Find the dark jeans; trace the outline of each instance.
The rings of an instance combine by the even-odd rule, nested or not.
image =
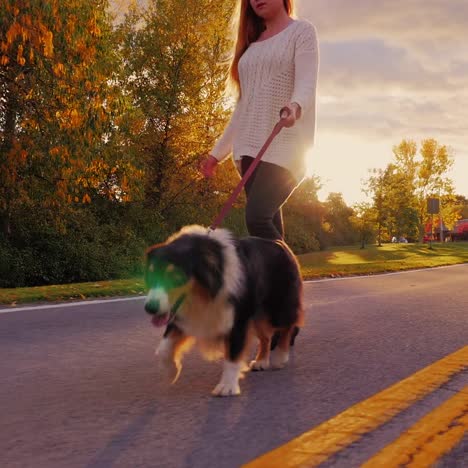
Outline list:
[[[246,212],[246,222],[248,231],[250,235],[269,239],[280,240],[284,239],[284,227],[281,207],[287,200],[297,186],[297,182],[288,170],[275,164],[261,161],[245,185],[245,189],[247,197]],[[243,176],[255,158],[247,156],[243,156],[241,162],[241,170]]]

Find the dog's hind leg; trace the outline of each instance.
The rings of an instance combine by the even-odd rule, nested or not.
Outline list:
[[[273,334],[273,329],[270,324],[266,321],[262,320],[263,321],[255,321],[255,331],[257,336],[259,340],[259,346],[257,354],[255,360],[251,361],[250,366],[250,370],[257,371],[266,370],[270,368],[270,356],[271,342]]]
[[[167,378],[173,383],[176,382],[182,369],[181,361],[184,353],[188,351],[194,343],[194,339],[185,335],[180,329],[173,325],[170,325],[166,330],[162,339],[155,353],[159,360],[162,370]]]
[[[296,337],[299,333],[300,329],[298,326],[295,326],[291,335],[290,345],[291,347],[294,346]]]
[[[274,350],[271,351],[271,357],[270,359],[272,369],[278,369],[283,368],[289,359],[289,351],[291,343],[292,338],[295,331],[295,326],[290,327],[279,332],[277,345]]]
[[[273,350],[277,347],[280,335],[280,332],[276,331],[272,337],[270,349]],[[291,347],[293,347],[295,343],[296,338],[299,333],[300,329],[298,326],[295,326],[293,331],[291,335],[290,344]]]

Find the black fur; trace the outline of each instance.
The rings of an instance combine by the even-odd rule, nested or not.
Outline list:
[[[149,251],[147,255],[147,264],[153,261],[160,260],[176,265],[183,270],[188,277],[194,277],[210,294],[211,298],[215,298],[222,286],[224,269],[222,247],[218,242],[206,236],[194,234],[184,235],[167,244],[159,246]],[[148,275],[148,268],[146,268],[146,278]],[[146,280],[148,286],[150,281]]]
[[[239,241],[238,248],[239,255],[243,262],[245,270],[245,280],[250,301],[249,308],[252,315],[265,314],[269,319],[272,325],[280,328],[289,327],[298,320],[298,315],[301,308],[302,282],[297,262],[293,254],[285,243],[280,241],[275,241],[254,237],[249,237]]]

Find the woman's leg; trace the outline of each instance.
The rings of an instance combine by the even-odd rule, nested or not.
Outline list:
[[[247,196],[246,215],[246,224],[250,235],[270,239],[283,239],[284,235],[281,207],[287,200],[296,187],[296,181],[290,172],[286,169],[274,164],[261,161],[257,167],[251,177],[247,182],[245,188]],[[242,174],[245,174],[248,168],[253,161],[252,157],[242,157]]]

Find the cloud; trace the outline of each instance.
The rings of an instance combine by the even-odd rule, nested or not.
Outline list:
[[[435,71],[426,68],[424,63],[413,58],[409,50],[399,47],[388,46],[381,38],[371,38],[373,39],[343,41],[335,42],[323,41],[320,48],[321,54],[321,78],[323,89],[326,93],[329,88],[338,93],[345,87],[350,86],[355,89],[364,88],[369,91],[373,91],[377,88],[388,87],[411,90],[413,92],[421,92],[428,89],[443,89],[449,86],[449,75],[439,70]],[[459,84],[463,87],[464,83]]]
[[[468,44],[465,39],[468,28],[468,2],[463,0],[331,0],[298,0],[298,15],[310,20],[318,29],[321,59],[319,82],[319,127],[327,131],[351,133],[372,139],[392,139],[397,142],[404,137],[425,138],[434,137],[444,144],[449,144],[467,154],[468,150],[467,132],[468,106],[462,106],[461,102],[468,102]]]
[[[418,47],[436,46],[441,48],[459,44],[460,39],[466,34],[468,23],[468,2],[464,0],[381,0],[377,2],[373,0],[298,0],[298,11],[300,15],[310,18],[326,38],[332,40],[352,40],[379,36],[392,43],[409,44]]]

